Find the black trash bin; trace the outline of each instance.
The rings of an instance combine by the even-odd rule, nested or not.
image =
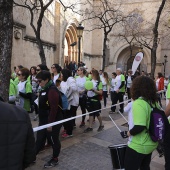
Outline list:
[[[114,169],[124,169],[124,164],[125,154],[127,146],[126,144],[119,144],[121,145],[117,145],[109,146],[110,151],[111,155],[112,164]]]

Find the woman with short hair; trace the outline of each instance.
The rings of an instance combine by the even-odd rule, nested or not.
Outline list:
[[[22,68],[22,70],[21,68],[17,74],[18,75],[19,83],[17,86],[18,90],[18,95],[16,101],[16,105],[21,107],[25,109],[28,112],[30,112],[31,103],[30,102],[32,95],[32,87],[30,83],[31,82],[27,80],[29,76],[29,70],[26,68]]]
[[[38,82],[41,87],[41,90],[39,94],[39,126],[58,121],[62,120],[63,116],[62,115],[62,111],[60,106],[62,105],[61,97],[58,90],[55,85],[51,79],[51,75],[49,71],[43,71],[39,72],[36,77]],[[38,154],[41,149],[45,146],[46,138],[46,136],[52,145],[53,151],[53,155],[51,159],[43,166],[46,168],[55,167],[58,163],[58,157],[60,152],[61,146],[61,144],[59,138],[59,133],[62,125],[58,124],[51,127],[46,128],[37,132],[36,149],[36,154]]]

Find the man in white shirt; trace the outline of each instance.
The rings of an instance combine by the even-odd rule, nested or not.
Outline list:
[[[121,68],[117,68],[116,71],[117,77],[116,75],[114,90],[113,99],[112,103],[114,104],[112,105],[117,104],[118,99],[119,101],[120,102],[118,103],[123,102],[123,98],[125,91],[125,78],[123,74],[122,75],[122,70]],[[120,111],[122,114],[124,109],[124,104],[120,104],[120,108],[119,112]],[[112,112],[115,112],[116,108],[116,106],[112,106]]]

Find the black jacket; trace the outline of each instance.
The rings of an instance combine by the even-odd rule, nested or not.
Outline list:
[[[62,101],[59,90],[58,90],[54,84],[51,84],[47,89],[40,91],[39,98],[39,119],[41,122],[41,126],[43,121],[46,125],[46,123],[50,123],[61,120],[63,119],[62,112],[60,108],[58,105],[62,106]],[[52,120],[51,118],[52,116]]]
[[[0,101],[0,170],[22,170],[35,160],[35,141],[32,127],[28,113],[24,110],[23,109],[16,106],[5,103]]]

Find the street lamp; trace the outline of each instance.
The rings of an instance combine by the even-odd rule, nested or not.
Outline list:
[[[81,39],[83,32],[84,28],[80,23],[77,28],[77,33],[78,41],[79,43],[77,44],[79,44],[78,47],[79,52],[78,55],[78,65],[80,63],[80,59],[81,45]]]
[[[164,59],[164,63],[162,63],[164,66],[164,78],[165,76],[166,63],[169,62],[167,60],[167,56],[165,54]]]

